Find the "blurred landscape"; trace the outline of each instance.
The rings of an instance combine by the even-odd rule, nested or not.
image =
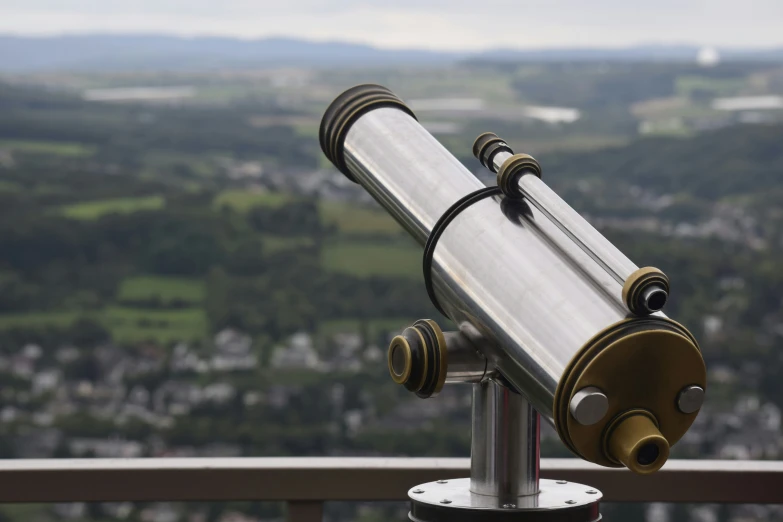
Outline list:
[[[145,37],[0,38],[0,458],[368,455],[469,456],[470,386],[446,388],[438,398],[421,401],[392,382],[385,365],[388,340],[418,317],[441,318],[428,301],[421,276],[421,249],[364,191],[335,170],[322,155],[317,140],[319,120],[328,103],[344,89],[364,81],[388,86],[406,100],[424,125],[480,178],[494,182],[470,154],[474,137],[488,130],[541,161],[545,181],[639,265],[655,265],[671,276],[673,292],[666,312],[687,326],[700,341],[708,365],[709,397],[693,428],[672,450],[679,458],[782,459],[783,450],[783,52],[654,47],[612,51],[492,52],[477,54],[374,50],[363,46],[275,40],[254,43],[215,39]],[[247,522],[282,518],[280,506],[254,503],[194,506],[116,504],[1,507],[0,520],[103,520]],[[765,520],[783,517],[779,506],[608,506],[605,518],[657,522]],[[403,518],[405,508],[336,506],[331,517],[368,522]],[[552,429],[544,427],[543,457],[570,457]]]

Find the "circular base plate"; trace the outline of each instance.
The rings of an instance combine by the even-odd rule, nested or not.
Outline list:
[[[470,478],[438,481],[422,484],[409,490],[408,495],[411,500],[411,511],[408,517],[415,522],[475,522],[516,521],[523,520],[527,522],[596,522],[600,520],[599,505],[602,494],[597,490],[588,486],[564,481],[540,480],[540,494],[518,497],[504,498],[475,494],[470,491]]]

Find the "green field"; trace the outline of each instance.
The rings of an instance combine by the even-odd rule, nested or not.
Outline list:
[[[746,86],[747,82],[745,78],[728,78],[724,79],[691,75],[684,75],[677,78],[675,84],[675,91],[680,95],[689,96],[696,92],[704,92],[719,96],[737,95],[741,92],[742,88]]]
[[[272,253],[295,248],[312,246],[314,243],[313,237],[303,236],[286,237],[269,235],[263,235],[264,252],[268,253]]]
[[[384,210],[370,208],[330,201],[320,202],[319,209],[322,221],[325,225],[335,225],[340,232],[350,234],[399,234],[404,231],[399,224],[388,214]]]
[[[141,309],[113,306],[106,309],[86,312],[73,312],[67,311],[0,315],[0,329],[10,329],[16,327],[66,327],[81,318],[88,318],[100,323],[111,332],[113,340],[119,342],[134,342],[148,340],[154,340],[164,343],[180,340],[201,339],[207,335],[207,319],[203,310],[199,308],[192,308],[172,310],[159,310]]]
[[[217,195],[213,203],[213,207],[218,210],[225,206],[239,212],[246,212],[255,206],[280,207],[296,199],[295,197],[289,194],[272,192],[262,192],[246,190],[239,190],[231,189],[224,191]]]
[[[150,310],[121,307],[109,307],[101,313],[103,325],[112,332],[113,339],[118,342],[133,342],[152,339],[165,343],[180,340],[203,339],[207,334],[207,318],[202,308],[193,308],[170,310]]]
[[[18,192],[22,190],[22,186],[18,184],[12,182],[6,181],[0,181],[0,192]]]
[[[62,214],[66,217],[73,219],[88,220],[93,220],[107,214],[116,213],[130,213],[138,211],[159,209],[165,207],[165,198],[162,196],[150,196],[146,197],[109,199],[80,203],[66,206],[62,208]]]
[[[23,327],[66,326],[71,324],[81,317],[90,316],[79,312],[61,311],[57,312],[35,312],[6,314],[0,315],[0,329],[7,329],[17,327],[23,328]]]
[[[200,303],[204,300],[205,290],[203,281],[196,279],[172,277],[150,276],[139,276],[126,279],[120,285],[117,296],[120,301],[142,301],[156,298],[165,303],[176,301],[192,303]]]
[[[34,141],[22,140],[0,140],[0,149],[5,149],[27,153],[46,154],[74,157],[92,156],[96,150],[94,146],[85,145],[80,143],[67,142]]]
[[[327,270],[347,273],[361,277],[382,276],[417,278],[421,277],[421,250],[411,244],[398,242],[380,243],[372,243],[353,241],[341,241],[324,245],[322,252],[322,265]]]

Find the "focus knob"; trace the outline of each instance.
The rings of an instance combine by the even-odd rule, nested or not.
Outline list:
[[[437,324],[431,320],[425,319],[417,321],[413,326],[407,328],[399,335],[393,338],[389,347],[387,357],[388,367],[392,378],[397,384],[401,384],[421,398],[427,398],[439,393],[445,382],[447,371],[447,356],[446,343],[443,332]]]

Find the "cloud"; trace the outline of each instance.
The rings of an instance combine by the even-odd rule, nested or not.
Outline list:
[[[783,2],[778,0],[712,1],[659,0],[643,3],[624,0],[585,2],[581,0],[484,0],[480,2],[464,0],[298,0],[294,1],[208,0],[137,0],[133,2],[118,2],[103,0],[3,0],[0,10],[0,31],[19,34],[101,33],[159,33],[185,35],[217,35],[250,38],[269,36],[290,36],[311,39],[356,41],[387,47],[414,47],[436,49],[479,49],[493,47],[528,48],[555,47],[615,47],[646,43],[684,43],[726,46],[783,46]]]

